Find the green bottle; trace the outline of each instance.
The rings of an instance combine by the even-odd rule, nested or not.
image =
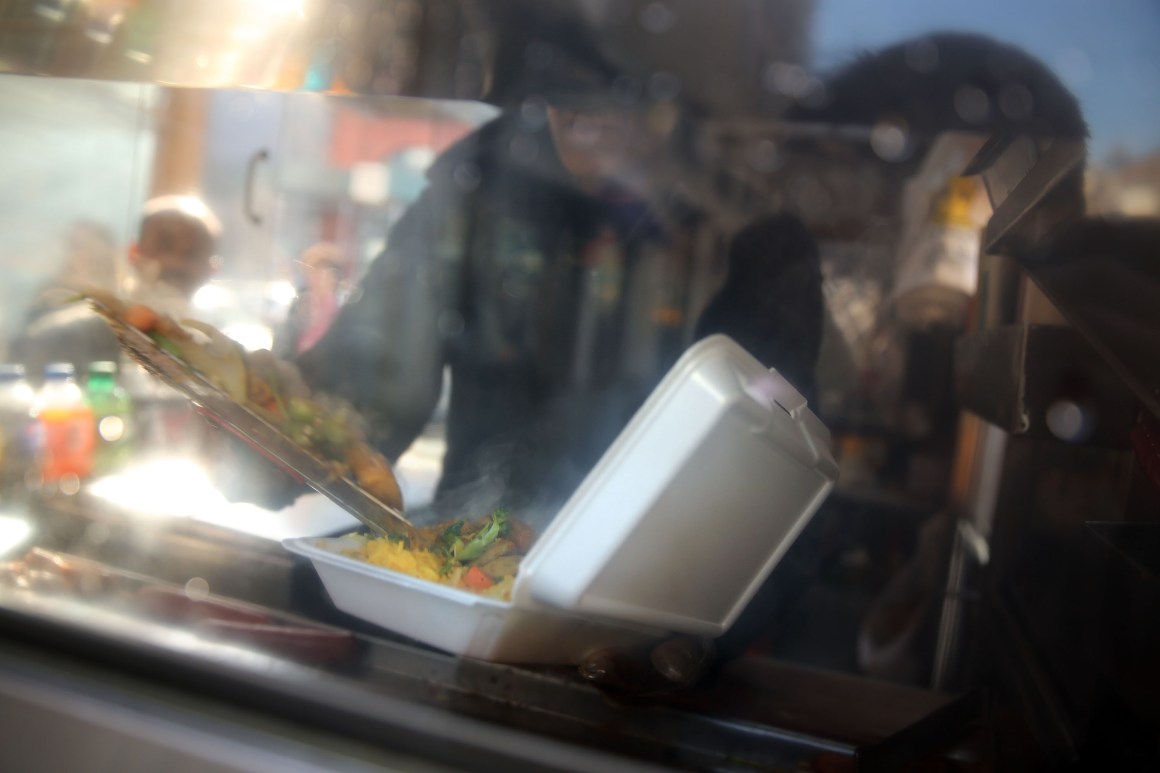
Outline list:
[[[133,426],[132,403],[128,393],[117,381],[117,364],[110,361],[98,361],[89,364],[86,388],[86,401],[92,412],[96,430],[96,444],[93,461],[93,474],[97,476],[106,475],[123,468],[128,462],[132,451],[131,444]]]

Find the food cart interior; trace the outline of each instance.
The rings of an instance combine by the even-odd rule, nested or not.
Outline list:
[[[745,645],[680,680],[458,657],[336,609],[311,563],[285,550],[282,540],[353,533],[361,522],[317,491],[279,508],[237,500],[219,487],[222,430],[127,357],[119,363],[129,431],[90,476],[48,480],[5,423],[0,492],[0,768],[15,770],[111,769],[270,770],[486,769],[927,770],[1150,769],[1160,761],[1159,615],[1160,521],[1160,221],[1160,14],[1148,3],[925,4],[914,2],[612,0],[235,0],[0,0],[0,166],[7,182],[0,194],[0,346],[39,389],[44,358],[19,342],[37,322],[47,287],[72,287],[104,261],[123,280],[144,203],[158,195],[196,193],[221,221],[215,275],[192,296],[187,315],[212,324],[250,352],[281,346],[317,244],[338,245],[340,297],[358,297],[359,280],[428,185],[427,172],[442,153],[500,115],[543,129],[558,81],[600,73],[616,107],[640,109],[665,148],[647,183],[657,200],[684,200],[697,212],[684,262],[660,262],[617,287],[579,284],[577,327],[613,292],[629,323],[617,367],[646,369],[695,341],[700,313],[724,295],[738,232],[770,215],[792,214],[816,241],[824,307],[818,330],[792,308],[769,311],[790,337],[819,338],[808,406],[828,428],[839,479],[734,623]],[[410,514],[436,500],[455,382],[445,370],[429,422],[393,464]],[[716,569],[695,550],[672,558],[709,583]],[[271,462],[251,453],[243,474],[273,473]],[[510,157],[535,156],[536,147],[512,142]],[[518,270],[501,287],[518,298]]]

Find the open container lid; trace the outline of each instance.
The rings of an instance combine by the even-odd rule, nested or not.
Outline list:
[[[839,473],[830,449],[830,434],[792,385],[725,336],[711,336],[692,346],[669,372],[561,510],[522,563],[513,591],[513,605],[529,607],[544,605],[583,614],[703,636],[718,636],[728,629],[832,489]]]

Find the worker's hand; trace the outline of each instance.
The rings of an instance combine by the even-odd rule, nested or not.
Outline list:
[[[652,647],[639,650],[604,649],[591,652],[578,666],[580,677],[603,688],[630,697],[641,697],[695,686],[711,673],[718,660],[717,650],[712,640],[677,634]]]

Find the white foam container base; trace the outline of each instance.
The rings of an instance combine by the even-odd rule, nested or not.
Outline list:
[[[577,616],[545,609],[528,610],[462,590],[425,581],[375,566],[342,553],[358,546],[348,538],[304,538],[285,541],[286,548],[311,560],[335,607],[358,618],[448,652],[490,661],[531,664],[575,664],[589,653],[602,648],[626,648],[653,642],[665,635],[664,631]]]

